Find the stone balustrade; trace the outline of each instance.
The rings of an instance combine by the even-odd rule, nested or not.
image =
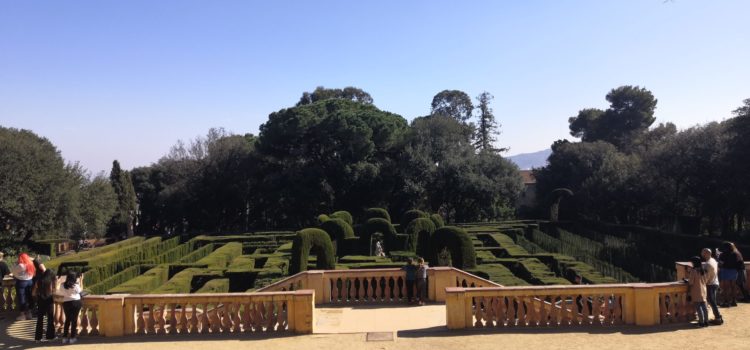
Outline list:
[[[260,292],[308,289],[316,290],[316,304],[357,303],[404,303],[407,298],[405,271],[397,268],[384,269],[328,270],[314,270],[302,272],[261,289]],[[445,287],[484,287],[489,286],[500,287],[500,285],[460,270],[449,267],[428,268],[427,295],[429,300],[441,302],[445,300]]]
[[[449,329],[459,329],[477,327],[551,327],[584,325],[589,326],[606,326],[622,324],[651,325],[665,323],[690,321],[694,314],[694,307],[687,302],[687,284],[675,282],[671,283],[647,284],[643,283],[625,284],[560,286],[542,286],[469,288],[453,287],[447,288],[446,309],[447,325]]]
[[[4,312],[11,311],[15,310],[16,306],[15,295],[15,280],[11,277],[5,277],[0,285],[0,312]]]

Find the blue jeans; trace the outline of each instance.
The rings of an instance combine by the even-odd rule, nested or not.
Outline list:
[[[29,300],[31,296],[31,291],[33,283],[32,280],[16,280],[15,289],[16,287],[16,295],[18,306],[19,311],[23,312],[28,311]]]
[[[707,323],[708,321],[708,313],[707,309],[706,304],[705,302],[698,302],[696,306],[698,315],[698,323],[702,325]]]
[[[707,285],[707,297],[708,303],[711,308],[715,319],[722,319],[718,306],[717,301],[717,294],[719,287],[718,285]]]

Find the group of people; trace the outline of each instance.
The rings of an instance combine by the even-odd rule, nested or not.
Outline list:
[[[750,301],[750,293],[748,293],[745,266],[743,256],[732,242],[726,242],[713,251],[709,248],[702,249],[700,256],[691,257],[691,266],[687,280],[689,287],[689,295],[691,302],[695,304],[698,316],[698,327],[705,327],[710,324],[719,325],[725,323],[718,307],[730,307],[737,306],[738,298],[741,295],[743,301]],[[714,319],[709,321],[707,303],[711,308]],[[718,297],[722,297],[719,305]]]
[[[405,271],[407,296],[407,303],[412,304],[424,305],[428,298],[427,293],[427,271],[428,267],[423,258],[414,259],[410,258],[407,263],[402,269]],[[416,288],[416,296],[415,293],[415,286]]]
[[[35,339],[38,342],[55,339],[54,316],[54,304],[56,296],[62,301],[62,305],[65,316],[65,321],[63,331],[63,344],[74,344],[77,340],[77,323],[82,304],[81,297],[83,276],[71,270],[67,272],[66,276],[58,278],[52,269],[48,269],[37,259],[31,259],[29,255],[25,253],[19,255],[15,264],[10,269],[4,260],[4,256],[0,252],[0,270],[3,280],[7,274],[13,277],[15,284],[17,308],[20,312],[17,320],[31,320],[35,312],[37,316]],[[44,317],[46,317],[46,333],[44,329]]]

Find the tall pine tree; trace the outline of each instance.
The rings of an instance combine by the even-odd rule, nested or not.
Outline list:
[[[125,234],[129,237],[133,236],[134,230],[134,225],[137,203],[135,192],[129,172],[122,170],[118,161],[114,159],[112,169],[110,175],[110,181],[117,198],[117,208],[110,222],[108,233],[111,235],[118,236]]]
[[[499,126],[496,120],[492,109],[489,105],[490,101],[495,97],[486,91],[477,96],[478,106],[476,107],[479,111],[477,128],[475,134],[475,148],[481,152],[485,152],[489,151],[494,152],[502,152],[508,150],[504,148],[496,149],[493,144],[496,140],[495,135],[499,134],[498,130]]]

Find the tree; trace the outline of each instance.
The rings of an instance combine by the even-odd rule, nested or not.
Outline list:
[[[87,236],[102,237],[106,234],[107,226],[114,213],[117,208],[117,197],[111,184],[107,178],[102,174],[84,182],[81,188],[80,213],[82,226],[76,231],[87,234]]]
[[[72,210],[68,196],[71,188],[70,175],[59,152],[54,145],[45,138],[38,136],[31,131],[0,127],[0,232],[7,238],[15,239],[22,238],[23,242],[27,242],[34,236],[64,233],[68,218],[66,214]]]
[[[120,235],[125,234],[129,237],[133,236],[137,205],[137,200],[135,192],[129,172],[122,170],[118,161],[114,159],[112,169],[110,173],[110,182],[115,194],[117,198],[117,207],[109,226],[109,232],[114,235]]]
[[[635,86],[621,86],[610,91],[606,96],[606,100],[610,103],[610,107],[604,111],[596,109],[582,109],[577,116],[569,118],[570,130],[572,136],[581,138],[585,142],[605,141],[614,144],[618,149],[625,150],[653,124],[655,120],[654,113],[657,101],[649,90]]]
[[[471,118],[474,107],[470,97],[465,92],[458,90],[443,90],[434,96],[431,105],[431,114],[433,115],[450,117],[460,122],[465,123]]]
[[[296,106],[308,105],[320,101],[328,99],[344,99],[362,103],[365,104],[372,104],[373,100],[369,93],[366,92],[361,89],[354,87],[347,87],[343,89],[330,89],[319,86],[312,93],[308,92],[304,92]]]
[[[489,106],[490,101],[495,98],[491,94],[485,91],[477,97],[478,104],[477,108],[479,111],[477,128],[475,138],[475,147],[482,152],[493,152],[497,151],[501,152],[507,149],[496,149],[493,144],[497,139],[493,136],[498,134],[498,127],[499,127],[492,110]]]

